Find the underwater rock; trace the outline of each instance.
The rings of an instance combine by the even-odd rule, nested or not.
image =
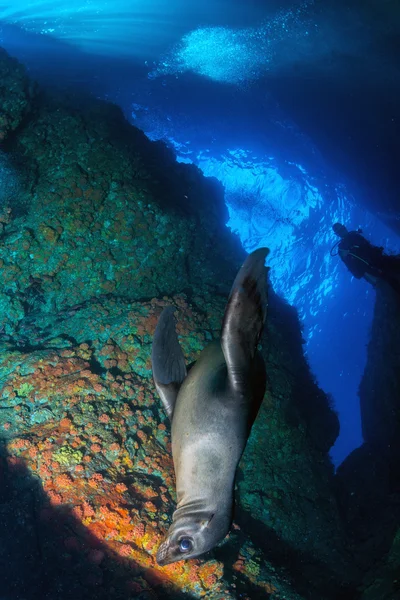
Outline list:
[[[376,447],[384,448],[393,444],[397,446],[400,435],[400,297],[388,286],[384,284],[376,290],[376,300],[370,340],[368,347],[368,354],[367,363],[359,389],[363,436],[365,441]],[[400,270],[400,256],[399,258],[399,272]]]
[[[232,279],[244,253],[224,225],[225,208],[222,187],[214,180],[206,180],[196,167],[178,164],[166,149],[149,141],[142,132],[129,125],[118,108],[109,104],[74,98],[60,105],[56,99],[40,96],[34,118],[27,121],[12,145],[13,155],[22,156],[27,169],[34,174],[31,207],[22,224],[12,222],[7,226],[9,231],[18,227],[20,237],[5,235],[0,252],[4,274],[12,280],[27,316],[41,308],[61,310],[68,306],[78,305],[100,294],[114,294],[131,298],[154,297],[190,290],[191,294],[201,296],[206,288]],[[196,233],[202,227],[205,234],[201,239]],[[4,327],[13,327],[4,315]],[[216,251],[221,260],[212,261]]]
[[[346,543],[343,525],[332,491],[333,471],[327,453],[339,430],[338,418],[329,405],[326,397],[313,379],[302,351],[301,329],[296,311],[277,297],[270,294],[268,330],[263,340],[267,358],[268,389],[242,460],[237,481],[239,500],[236,518],[250,534],[254,542],[259,544],[263,539],[264,551],[278,561],[290,564],[298,589],[316,587],[322,595],[332,593],[333,597],[345,597],[346,589],[356,575]],[[311,574],[316,563],[320,565],[317,573]]]
[[[158,317],[167,303],[177,307],[179,340],[189,363],[220,333],[221,321],[232,282],[245,255],[237,239],[225,228],[226,214],[222,187],[214,180],[206,179],[196,167],[179,164],[163,145],[150,142],[143,133],[128,124],[117,107],[89,97],[59,96],[43,91],[34,98],[34,107],[8,141],[8,151],[18,158],[31,195],[26,214],[11,215],[0,246],[1,302],[5,310],[0,311],[0,428],[5,466],[10,488],[32,488],[32,529],[36,531],[37,551],[32,554],[37,579],[19,587],[26,600],[36,599],[39,586],[46,586],[40,597],[109,600],[128,597],[174,599],[185,597],[223,599],[332,600],[351,597],[356,574],[350,559],[333,492],[333,469],[327,453],[337,434],[339,424],[326,396],[314,382],[303,354],[300,325],[295,312],[276,297],[271,299],[262,350],[267,364],[267,394],[238,471],[235,522],[227,539],[205,558],[158,567],[154,556],[168,527],[176,501],[168,419],[153,387],[150,362],[151,344]],[[8,578],[1,593],[11,593],[13,580]],[[4,503],[6,513],[17,493]],[[40,564],[49,561],[45,577]],[[17,547],[12,555],[19,562]]]
[[[17,60],[12,58],[0,47],[0,144],[6,139],[10,131],[14,131],[20,124],[22,120],[29,110],[35,87],[33,83],[29,81],[25,69]]]
[[[400,528],[394,537],[392,545],[390,549],[377,569],[368,574],[364,583],[364,590],[361,596],[361,600],[392,600],[397,599],[400,595],[399,564],[400,566]]]
[[[361,447],[353,451],[340,466],[337,471],[338,497],[342,513],[346,521],[348,532],[354,542],[357,555],[357,562],[366,571],[384,556],[389,550],[400,523],[400,494],[398,489],[400,478],[400,470],[398,456],[393,455],[389,449],[379,451],[368,443],[364,443]]]
[[[337,470],[336,481],[339,505],[352,541],[356,559],[364,573],[364,600],[391,600],[399,595],[398,577],[392,575],[400,566],[398,547],[398,533],[400,526],[400,425],[399,417],[400,405],[400,355],[399,351],[400,331],[400,297],[385,282],[376,287],[376,300],[370,340],[368,346],[366,366],[359,390],[364,444],[352,452]]]

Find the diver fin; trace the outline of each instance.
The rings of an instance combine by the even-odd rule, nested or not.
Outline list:
[[[250,372],[266,317],[267,301],[267,269],[265,265],[265,259],[269,252],[268,248],[260,248],[249,254],[239,271],[234,281],[223,319],[221,334],[221,344],[227,366],[229,379],[235,390],[244,391],[248,388]]]
[[[187,374],[184,357],[179,342],[175,327],[174,307],[170,306],[164,308],[158,320],[154,335],[152,347],[152,365],[153,379],[158,393],[169,417],[172,420],[174,408],[179,389]]]

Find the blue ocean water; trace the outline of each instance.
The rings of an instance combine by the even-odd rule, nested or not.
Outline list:
[[[198,115],[194,127],[189,114],[175,113],[133,103],[132,119],[153,139],[163,139],[175,149],[178,160],[197,164],[206,175],[215,177],[223,183],[230,217],[227,226],[236,233],[247,251],[266,245],[272,249],[269,262],[274,289],[297,308],[304,327],[305,350],[313,372],[322,388],[332,396],[340,418],[341,433],[330,455],[338,465],[362,440],[358,393],[358,387],[366,361],[366,346],[372,321],[375,293],[372,287],[363,280],[355,280],[338,258],[330,252],[337,240],[331,229],[332,224],[338,221],[345,223],[349,229],[361,228],[368,239],[395,252],[400,252],[400,239],[385,223],[362,207],[362,196],[357,198],[348,191],[343,180],[320,155],[310,140],[277,110],[270,124],[264,126],[264,143],[258,139],[257,122],[251,134],[248,128],[227,135],[231,115],[226,115],[224,124],[220,115],[212,122],[209,113],[201,123]],[[226,139],[231,143],[224,147]],[[274,112],[270,106],[269,115]]]
[[[227,225],[238,236],[248,252],[262,245],[270,246],[271,279],[276,290],[298,309],[304,328],[305,349],[312,369],[323,389],[331,394],[340,417],[341,434],[331,454],[338,465],[348,453],[362,442],[357,390],[365,365],[367,344],[374,302],[374,290],[364,281],[354,280],[339,259],[329,253],[336,240],[330,225],[339,220],[352,229],[360,227],[371,241],[394,252],[400,251],[400,239],[377,208],[372,212],[362,183],[348,177],[319,145],[317,138],[310,137],[280,105],[268,87],[268,76],[278,76],[296,63],[312,63],[328,69],[329,57],[339,49],[357,59],[363,54],[367,41],[367,30],[360,21],[357,37],[345,35],[352,10],[328,7],[322,12],[315,9],[314,2],[269,2],[267,9],[262,1],[170,1],[88,0],[50,2],[18,0],[0,3],[0,44],[23,61],[38,80],[64,86],[83,87],[120,104],[128,118],[152,139],[163,139],[175,150],[178,160],[197,164],[207,176],[217,177],[225,187],[229,218]]]

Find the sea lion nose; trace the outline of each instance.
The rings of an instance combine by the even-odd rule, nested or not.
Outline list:
[[[157,562],[159,566],[164,566],[168,564],[167,557],[168,553],[169,545],[168,541],[164,541],[160,546],[157,552],[156,559]]]

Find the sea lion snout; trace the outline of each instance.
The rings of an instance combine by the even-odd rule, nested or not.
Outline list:
[[[169,541],[167,538],[160,546],[157,552],[156,559],[158,565],[163,566],[164,566],[173,561],[168,561]]]

